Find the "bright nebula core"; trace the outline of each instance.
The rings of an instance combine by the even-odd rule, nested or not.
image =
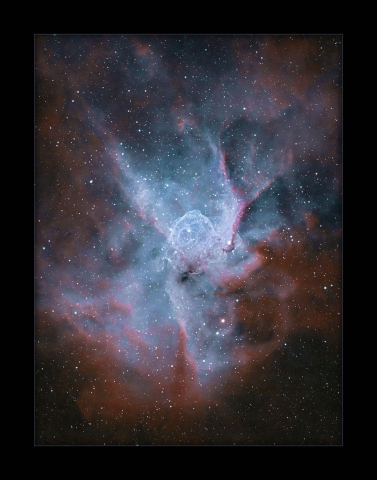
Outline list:
[[[36,35],[35,40],[36,73],[35,252],[35,445],[342,445],[342,300],[341,296],[342,212],[342,35]]]

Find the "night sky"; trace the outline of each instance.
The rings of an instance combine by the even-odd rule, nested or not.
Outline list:
[[[35,35],[35,445],[342,445],[342,35],[128,35]]]

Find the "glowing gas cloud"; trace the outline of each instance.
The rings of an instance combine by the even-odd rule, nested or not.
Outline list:
[[[209,35],[37,35],[36,40],[36,339],[36,444],[47,445],[218,445],[341,444],[341,35],[288,36]]]

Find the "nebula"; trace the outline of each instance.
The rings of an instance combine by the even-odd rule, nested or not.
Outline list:
[[[342,101],[342,35],[35,35],[36,128],[35,171],[35,445],[342,445]]]

